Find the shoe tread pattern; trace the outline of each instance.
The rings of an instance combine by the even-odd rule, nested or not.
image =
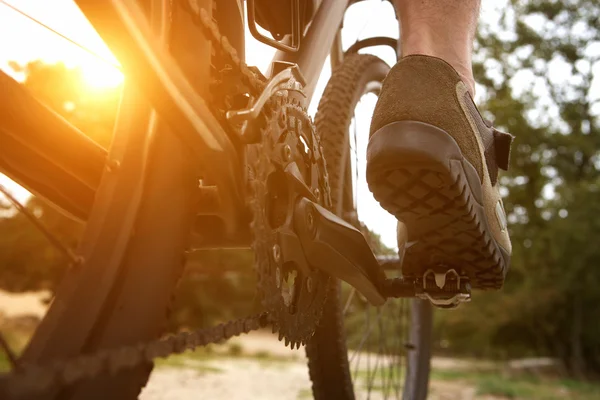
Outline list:
[[[406,224],[411,242],[417,240],[414,244],[407,248],[402,272],[406,276],[421,276],[427,269],[441,265],[453,268],[469,277],[473,287],[481,289],[498,289],[502,287],[505,274],[504,260],[488,229],[483,209],[471,190],[461,160],[450,160],[448,169],[437,164],[415,163],[371,171],[368,178],[370,190],[381,206]]]

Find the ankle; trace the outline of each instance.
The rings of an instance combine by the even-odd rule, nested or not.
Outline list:
[[[472,97],[475,95],[475,82],[472,69],[471,56],[471,48],[462,48],[450,45],[439,38],[429,38],[427,35],[421,34],[419,35],[410,35],[402,40],[402,56],[417,55],[423,55],[436,57],[442,59],[453,67],[457,72],[467,87]]]

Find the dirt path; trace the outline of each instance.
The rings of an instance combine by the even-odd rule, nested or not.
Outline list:
[[[140,396],[140,400],[151,400],[234,399],[291,400],[312,398],[306,364],[299,362],[262,362],[257,359],[223,359],[205,364],[201,367],[175,368],[170,367],[160,368],[154,372],[148,385]],[[499,398],[489,396],[476,396],[476,389],[455,382],[433,381],[430,386],[429,400],[491,400]],[[368,399],[377,400],[386,398],[381,392],[371,393],[370,398],[366,392],[357,393],[357,399]]]
[[[260,399],[264,400],[310,398],[310,385],[305,364],[298,362],[280,362],[267,364],[258,360],[237,358],[233,359],[224,358],[203,364],[200,368],[160,368],[152,376],[148,385],[140,397],[141,400],[148,400],[224,399]]]
[[[312,398],[310,381],[308,376],[304,349],[294,350],[287,348],[270,334],[258,332],[231,341],[242,349],[243,354],[256,357],[223,357],[200,360],[189,359],[184,367],[171,367],[165,366],[156,369],[141,396],[141,400],[233,399],[291,400]],[[490,400],[494,397],[476,397],[474,388],[454,382],[431,382],[429,400]],[[438,359],[434,363],[447,368],[461,368],[463,362],[454,362],[450,359]],[[376,400],[385,398],[381,392],[372,393],[369,398],[366,392],[357,394],[358,399],[368,399]],[[226,348],[220,349],[226,353]]]

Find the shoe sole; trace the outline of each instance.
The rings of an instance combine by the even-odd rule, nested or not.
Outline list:
[[[406,225],[410,242],[407,246],[402,268],[403,276],[421,277],[429,269],[442,271],[452,269],[469,278],[472,287],[482,289],[498,289],[502,287],[509,263],[509,255],[494,239],[489,228],[483,205],[483,191],[477,171],[464,157],[456,141],[446,132],[434,126],[416,121],[400,121],[382,127],[371,137],[367,153],[367,179],[370,190],[381,206]]]

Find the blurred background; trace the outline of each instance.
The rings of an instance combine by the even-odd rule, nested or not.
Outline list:
[[[433,396],[461,399],[467,387],[476,398],[600,398],[600,281],[600,3],[596,0],[566,0],[484,1],[474,57],[478,104],[495,126],[516,136],[512,150],[510,171],[500,179],[513,245],[512,265],[504,289],[496,293],[474,293],[472,302],[455,309],[435,312]],[[123,80],[115,60],[71,1],[1,0],[0,11],[0,68],[101,145],[108,147]],[[41,317],[66,267],[60,255],[34,227],[0,195],[0,329],[15,350],[22,348]],[[248,314],[260,306],[254,287],[253,255],[248,251],[214,251],[191,254],[170,318],[170,330],[192,329]],[[346,48],[358,39],[376,35],[399,36],[393,10],[388,2],[373,0],[357,4],[348,11],[342,39]],[[82,228],[0,175],[0,180],[51,230],[74,247]],[[359,202],[364,220],[381,252],[393,252],[395,221],[372,206],[373,199],[364,192]],[[272,51],[248,37],[247,63],[265,69]],[[83,50],[16,11],[9,4],[87,47]],[[314,116],[318,99],[331,72],[327,62],[310,109]],[[298,372],[297,397],[310,397],[308,379]],[[241,354],[250,342],[221,349],[229,358]],[[370,51],[393,63],[394,53],[383,48]],[[502,372],[486,373],[486,362],[502,365]],[[163,398],[151,382],[146,398]],[[459,368],[464,360],[475,363],[476,369]],[[7,369],[8,362],[0,352],[0,369]],[[301,353],[275,355],[303,359]],[[208,366],[198,373],[212,375]],[[449,367],[443,367],[443,360],[453,360]],[[444,393],[458,393],[455,397],[443,397]]]

